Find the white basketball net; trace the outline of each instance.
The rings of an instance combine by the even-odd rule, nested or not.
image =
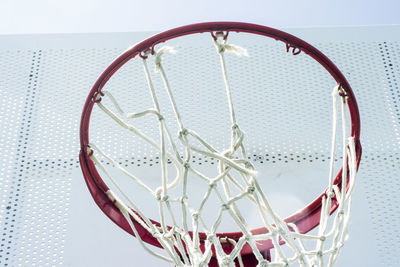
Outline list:
[[[172,47],[164,46],[153,54],[147,53],[142,61],[154,107],[136,113],[125,113],[111,93],[107,91],[103,91],[105,97],[110,99],[118,113],[115,113],[98,101],[97,106],[117,123],[148,143],[160,152],[161,179],[162,185],[154,191],[138,177],[128,171],[94,144],[90,144],[89,153],[93,150],[91,158],[98,168],[102,170],[119,191],[118,195],[110,189],[106,194],[113,201],[127,220],[140,243],[148,252],[177,266],[207,266],[213,254],[213,246],[219,266],[244,266],[240,253],[245,243],[250,246],[259,266],[287,266],[293,264],[300,266],[330,266],[335,262],[347,236],[353,187],[355,182],[357,168],[354,138],[346,134],[346,97],[339,85],[333,89],[333,122],[329,180],[326,193],[322,200],[320,223],[316,234],[300,233],[295,224],[284,222],[271,207],[257,180],[257,173],[247,156],[244,143],[244,134],[241,130],[235,115],[225,60],[225,54],[232,53],[239,55],[248,55],[245,49],[228,43],[219,36],[214,42],[220,60],[230,114],[231,134],[230,147],[223,151],[219,151],[193,130],[186,127],[182,119],[162,62],[162,56],[166,53],[175,53]],[[97,152],[108,161],[154,197],[158,203],[160,226],[154,225],[132,201],[96,156]],[[162,79],[180,129],[177,139],[169,131],[154,88],[148,65],[148,60],[155,60],[157,71]],[[252,233],[244,217],[235,202],[244,198],[252,200],[262,219],[259,223],[266,228],[269,232],[256,235]],[[338,106],[338,97],[341,101],[341,114],[343,142],[342,183],[341,189],[334,184],[334,167]],[[144,134],[132,124],[127,123],[125,119],[133,119],[145,116],[154,116],[158,118],[160,140],[154,140]],[[218,160],[218,176],[208,177],[189,164],[193,153],[197,153]],[[189,204],[190,197],[187,193],[188,173],[208,184],[208,188],[200,205],[196,208]],[[238,240],[216,237],[223,213],[228,213],[243,234]],[[161,255],[153,251],[142,241],[133,224],[132,218],[156,238],[167,254]],[[212,222],[204,221],[201,214],[211,194],[218,196],[220,208],[216,221]],[[266,260],[257,246],[259,240],[272,240],[274,252],[272,259]],[[169,198],[169,191],[180,184],[183,186],[181,198]],[[177,173],[175,179],[168,179],[167,160],[173,163]],[[181,205],[183,217],[179,218],[172,212],[171,205]],[[200,248],[199,232],[203,232],[207,235],[204,252]],[[339,204],[336,214],[330,215],[332,200],[335,196]],[[229,242],[235,247],[228,255],[224,250],[221,244]],[[303,242],[312,240],[315,244],[312,249],[307,249]],[[185,148],[183,153],[178,151],[176,139]],[[240,190],[240,194],[231,195],[232,187]],[[169,229],[166,221],[168,215],[173,223]],[[168,142],[173,151],[166,151]],[[289,248],[291,253],[283,250],[282,246]],[[280,244],[280,240],[284,240],[284,245]],[[193,231],[192,237],[187,233]],[[344,190],[348,185],[348,191]],[[99,101],[101,96],[97,95]]]

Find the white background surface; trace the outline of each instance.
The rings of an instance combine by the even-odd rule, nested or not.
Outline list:
[[[0,197],[21,205],[11,214],[16,216],[19,230],[3,242],[13,244],[3,254],[11,252],[10,266],[24,266],[43,265],[48,262],[54,266],[117,266],[130,265],[126,255],[138,260],[139,265],[156,266],[170,266],[143,252],[136,241],[113,224],[95,205],[87,191],[76,159],[78,146],[76,136],[83,96],[97,75],[112,57],[104,59],[104,53],[114,53],[113,47],[126,47],[125,42],[131,44],[132,35],[140,40],[149,34],[100,34],[68,36],[61,35],[41,36],[1,36],[0,47],[7,49],[22,47],[25,52],[19,55],[5,53],[0,74],[5,73],[11,82],[9,98],[2,94],[3,105],[0,110],[5,110],[13,116],[3,117],[4,127],[0,134],[11,154],[5,154],[5,182],[15,181],[13,166],[19,166],[20,158],[14,158],[16,143],[23,128],[16,122],[21,120],[20,116],[27,115],[33,108],[22,108],[24,104],[34,103],[33,125],[24,130],[24,134],[31,130],[29,145],[34,146],[35,136],[52,143],[53,147],[41,141],[37,144],[52,148],[44,155],[54,159],[61,146],[74,156],[68,163],[68,172],[63,166],[52,168],[42,168],[47,162],[30,169],[26,164],[21,166],[26,182],[21,187],[24,202],[18,202],[18,192],[0,193]],[[227,1],[223,0],[185,1],[168,0],[162,1],[132,1],[56,0],[14,1],[0,0],[0,35],[9,34],[160,31],[181,25],[203,21],[227,20],[252,22],[279,28],[400,24],[400,1],[342,1]],[[364,154],[358,188],[358,197],[355,201],[351,237],[340,260],[352,266],[395,266],[399,253],[399,205],[398,158],[398,152],[387,155],[389,146],[397,152],[396,141],[388,137],[398,138],[398,128],[382,127],[382,122],[393,123],[397,121],[385,108],[399,97],[390,92],[386,82],[398,80],[398,74],[391,74],[387,71],[399,66],[398,41],[387,44],[391,57],[382,54],[383,49],[375,45],[399,36],[388,29],[369,27],[356,30],[314,29],[289,30],[324,49],[340,65],[359,91],[357,95],[363,115]],[[37,97],[26,96],[26,88],[32,56],[29,49],[43,49],[40,77],[35,79],[39,84]],[[47,112],[49,121],[54,121],[54,129],[40,132],[42,122],[46,126],[47,121],[40,118],[40,106]],[[68,112],[62,113],[59,104],[54,101],[48,105],[44,100],[50,93],[57,97],[62,95],[63,106]],[[95,54],[81,54],[83,50],[72,50],[77,47],[92,48]],[[30,160],[41,151],[28,149],[24,151]],[[29,207],[46,208],[50,213],[46,216]],[[383,67],[391,58],[393,66],[387,69]],[[333,39],[339,50],[328,44]],[[357,45],[349,46],[348,41],[356,41]],[[65,121],[65,114],[75,119]],[[58,69],[51,66],[63,67]]]
[[[149,33],[108,33],[102,34],[73,34],[10,36],[0,36],[0,96],[0,185],[0,219],[5,216],[0,228],[0,248],[3,243],[6,249],[0,249],[0,253],[7,262],[0,262],[0,266],[64,266],[82,267],[95,266],[132,266],[131,258],[137,266],[171,266],[143,251],[136,239],[130,237],[103,214],[93,201],[84,183],[77,158],[79,149],[78,128],[83,101],[93,83],[114,57],[129,45],[147,37]],[[398,267],[400,217],[399,132],[400,112],[399,108],[400,92],[398,88],[400,59],[399,27],[382,26],[378,27],[365,27],[289,29],[295,34],[314,44],[330,57],[345,74],[355,90],[361,113],[363,156],[353,205],[349,239],[336,267],[358,266],[369,267]],[[288,97],[294,98],[300,107],[296,117],[309,118],[300,112],[306,107],[316,107],[319,111],[324,102],[319,100],[321,90],[317,76],[303,74],[306,67],[292,73],[297,85],[306,83],[312,105],[306,105],[293,93],[274,95],[276,108],[285,109],[289,102],[281,102]],[[327,120],[324,112],[314,112],[313,122]],[[310,94],[310,79],[314,81],[318,94]],[[307,160],[308,156],[303,159],[305,164],[326,164],[321,161],[312,163]],[[282,118],[293,118],[293,116],[273,117],[284,125]],[[287,165],[296,168],[300,164],[295,160]],[[280,149],[270,156],[282,153]],[[294,151],[301,151],[299,147],[294,147]],[[330,87],[326,95],[329,99]],[[262,115],[264,109],[258,108]],[[6,209],[7,205],[15,209]],[[285,61],[269,61],[280,63]]]
[[[146,1],[130,0],[117,0],[111,1],[97,0],[37,0],[33,1],[23,0],[1,0],[0,5],[0,34],[58,33],[93,32],[121,32],[144,31],[159,31],[182,25],[206,21],[218,21],[225,20],[250,22],[275,27],[304,27],[400,24],[400,1],[396,0],[365,1],[361,0],[344,0],[328,1],[314,0],[298,1],[288,0],[284,1],[258,0],[229,0],[210,0],[196,1],[170,0],[166,1],[158,0]]]

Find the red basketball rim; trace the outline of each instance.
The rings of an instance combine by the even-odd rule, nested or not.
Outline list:
[[[138,55],[143,57],[143,53],[147,51],[153,51],[155,45],[177,37],[198,33],[208,32],[212,34],[215,32],[222,31],[226,33],[233,32],[242,32],[255,34],[272,38],[284,42],[288,51],[291,49],[292,54],[297,54],[302,51],[310,56],[323,66],[343,89],[348,97],[348,104],[351,121],[351,136],[355,137],[357,166],[358,168],[361,156],[361,146],[359,141],[360,133],[360,123],[359,112],[353,92],[349,84],[344,76],[336,66],[327,57],[314,47],[302,40],[294,36],[276,29],[254,24],[234,22],[208,22],[183,26],[160,33],[137,44],[118,57],[101,75],[97,80],[91,90],[86,100],[81,117],[80,134],[80,141],[81,147],[80,158],[80,162],[84,177],[90,192],[100,209],[112,220],[118,225],[130,234],[134,235],[133,231],[122,214],[112,201],[107,197],[106,193],[109,189],[99,174],[93,162],[87,152],[89,141],[89,125],[92,109],[94,105],[96,97],[113,74],[127,62]],[[316,199],[301,210],[285,219],[286,222],[290,222],[296,224],[302,234],[308,232],[317,226],[319,222],[321,207],[321,200],[325,193],[323,192]],[[156,246],[160,246],[157,240],[132,218],[135,226],[139,234],[144,241]],[[218,233],[218,236],[223,236],[237,240],[242,236],[241,232]],[[260,251],[266,251],[274,247],[271,242],[266,241],[259,244]],[[341,182],[342,170],[340,170],[335,179],[334,183],[341,187]],[[242,256],[252,252],[250,246],[244,246],[241,252]],[[331,214],[335,211],[338,206],[337,200],[333,199],[332,203]],[[252,230],[253,233],[267,233],[266,229],[263,227]],[[206,234],[200,232],[200,238],[204,241]],[[228,242],[224,248],[230,250]]]

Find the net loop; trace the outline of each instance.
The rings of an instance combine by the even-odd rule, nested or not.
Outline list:
[[[162,56],[165,54],[175,54],[176,52],[176,51],[173,47],[169,46],[164,46],[158,50],[155,54],[155,58],[154,63],[155,61],[155,71],[158,72],[160,71],[161,66]]]

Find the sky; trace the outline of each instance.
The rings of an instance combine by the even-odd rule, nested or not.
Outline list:
[[[400,24],[400,0],[363,0],[337,0],[333,1],[321,0],[285,0],[281,1],[261,0],[201,0],[196,1],[188,0],[151,0],[145,1],[129,0],[115,0],[111,1],[97,0],[0,0],[0,34],[62,33],[105,32],[159,31],[187,24],[208,21],[238,21],[256,23],[279,28],[316,27],[349,26],[393,24]]]

